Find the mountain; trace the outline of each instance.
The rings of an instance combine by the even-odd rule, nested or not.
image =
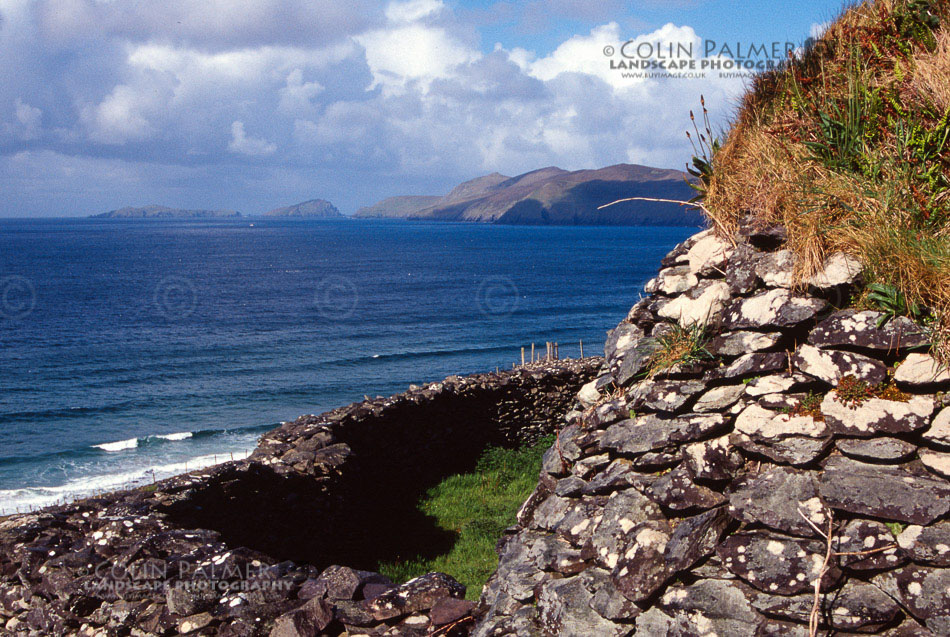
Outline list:
[[[624,202],[599,211],[599,206],[629,197],[644,197],[685,201],[695,194],[686,181],[688,176],[681,171],[626,164],[620,164],[596,170],[567,171],[556,167],[544,168],[513,177],[493,173],[460,184],[447,195],[428,205],[419,197],[418,207],[406,204],[399,210],[391,210],[385,215],[370,213],[385,207],[385,201],[357,212],[354,217],[386,216],[402,218],[532,225],[662,225],[685,226],[702,225],[702,216],[697,209],[669,203],[642,201]]]
[[[142,207],[126,207],[100,214],[92,215],[92,218],[141,219],[203,218],[234,218],[243,216],[239,212],[228,210],[194,210],[178,209],[156,205],[151,205]]]
[[[387,198],[372,206],[365,207],[358,209],[353,216],[363,218],[402,218],[410,214],[437,204],[444,197],[438,196],[396,196]]]
[[[337,208],[331,203],[322,199],[313,199],[290,206],[274,209],[267,212],[264,216],[273,217],[321,218],[339,218],[343,216]]]

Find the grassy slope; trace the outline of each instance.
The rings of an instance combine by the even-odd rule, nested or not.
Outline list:
[[[536,485],[543,453],[553,442],[553,437],[544,440],[533,446],[514,450],[495,448],[487,450],[480,460],[474,472],[450,477],[431,489],[419,504],[419,510],[434,518],[439,527],[457,534],[457,540],[451,550],[445,554],[429,559],[415,557],[378,564],[378,571],[399,582],[433,571],[448,573],[467,586],[467,599],[477,600],[484,584],[497,566],[497,557],[494,547],[505,528],[514,524],[517,510]]]
[[[713,173],[704,202],[715,226],[729,235],[747,213],[765,223],[783,223],[789,230],[789,246],[799,257],[798,278],[808,278],[829,253],[844,249],[863,260],[868,282],[890,287],[904,313],[914,314],[912,305],[923,306],[917,317],[931,322],[939,355],[950,360],[950,197],[950,0],[879,0],[854,5],[837,19],[814,47],[779,70],[760,75],[745,99],[722,148],[713,158]]]

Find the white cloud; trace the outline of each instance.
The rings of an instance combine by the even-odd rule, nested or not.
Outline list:
[[[247,136],[243,122],[239,121],[233,121],[231,128],[232,139],[228,145],[228,149],[232,152],[250,156],[265,156],[273,154],[277,149],[276,145],[266,140]]]
[[[24,140],[32,140],[40,135],[42,124],[42,113],[41,109],[31,106],[18,98],[15,101],[15,119],[19,125],[17,132],[18,136]]]
[[[396,23],[405,23],[414,22],[443,11],[444,5],[440,0],[407,0],[400,2],[390,2],[385,11],[386,18],[390,21]]]

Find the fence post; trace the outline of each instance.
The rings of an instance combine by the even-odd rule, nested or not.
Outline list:
[[[580,340],[580,357],[583,358],[584,358],[583,340]]]
[[[525,348],[521,346],[521,366],[525,366]]]

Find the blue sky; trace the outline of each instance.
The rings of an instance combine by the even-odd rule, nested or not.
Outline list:
[[[512,175],[553,164],[566,169],[592,168],[623,162],[682,168],[691,153],[685,134],[689,112],[704,94],[718,126],[727,123],[748,79],[709,72],[671,71],[664,77],[635,77],[609,66],[624,59],[617,51],[626,40],[645,45],[691,45],[700,64],[706,43],[755,44],[803,40],[840,11],[842,3],[818,0],[797,3],[708,0],[643,0],[639,2],[565,0],[476,2],[472,0],[130,0],[0,0],[0,216],[71,216],[91,214],[128,205],[163,204],[178,207],[235,209],[251,214],[316,197],[329,199],[347,213],[391,194],[441,194],[460,181],[494,171]]]

